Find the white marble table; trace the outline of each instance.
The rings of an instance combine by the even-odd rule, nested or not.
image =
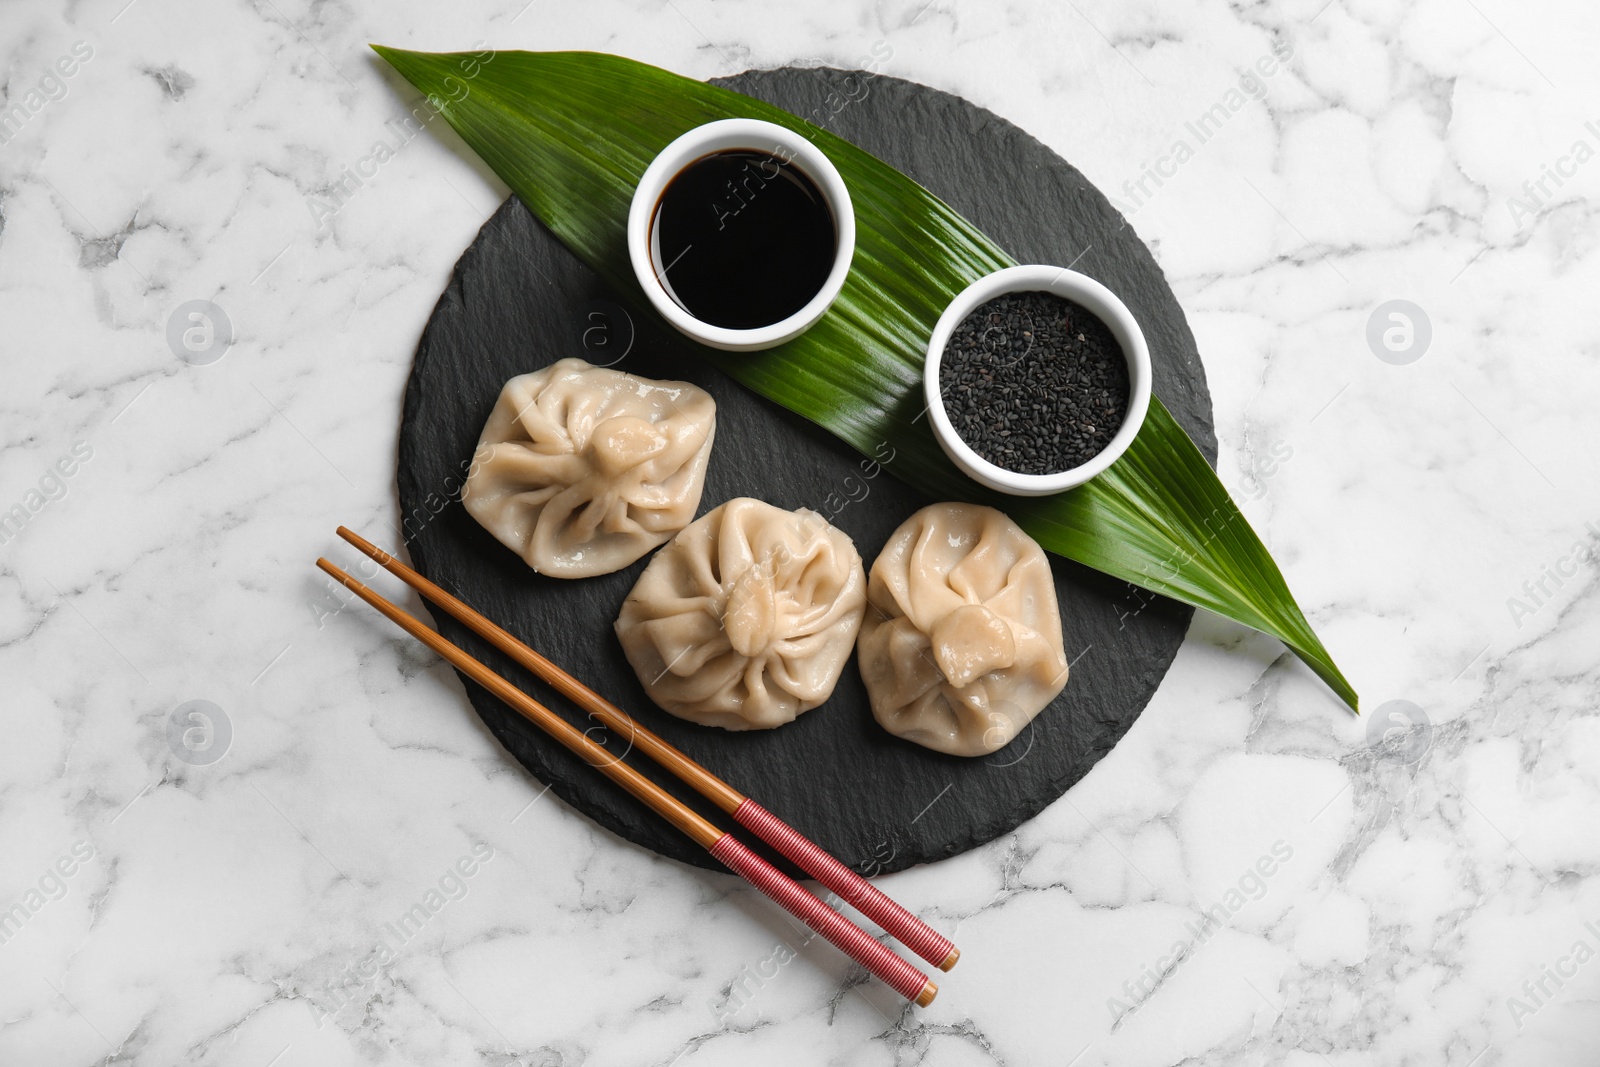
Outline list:
[[[1596,716],[1600,494],[1596,492],[1600,255],[1592,211],[1600,181],[1600,18],[1591,4],[1431,0],[1404,7],[1354,0],[1254,6],[892,0],[879,4],[369,3],[12,0],[0,12],[6,124],[0,127],[0,511],[0,909],[0,1064],[15,1065],[661,1064],[1592,1065],[1600,1054],[1600,730]],[[506,191],[440,124],[408,140],[396,131],[414,98],[364,47],[466,48],[481,40],[503,48],[612,50],[700,78],[799,61],[849,66],[888,51],[882,70],[961,94],[1030,129],[1116,196],[1171,276],[1209,366],[1225,477],[1369,707],[1410,700],[1426,728],[1398,717],[1383,748],[1276,642],[1202,615],[1153,703],[1113,754],[1041,816],[986,848],[885,881],[965,949],[930,1010],[910,1011],[731,879],[681,867],[620,843],[544,794],[476,723],[452,674],[364,609],[336,613],[312,564],[343,521],[390,541],[399,397],[420,328],[459,253]],[[191,701],[210,701],[216,733],[175,741],[170,722]],[[186,318],[193,300],[223,309],[232,345]],[[348,172],[362,174],[333,213],[318,209]]]

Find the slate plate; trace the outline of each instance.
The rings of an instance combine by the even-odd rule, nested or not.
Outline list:
[[[869,465],[829,435],[722,376],[648,312],[631,312],[513,197],[488,221],[461,259],[422,337],[405,397],[397,482],[410,555],[418,569],[473,604],[857,869],[884,873],[958,854],[1008,832],[1056,800],[1117,742],[1150,699],[1182,641],[1193,610],[1053,557],[1072,678],[1061,695],[1011,746],[985,759],[944,756],[889,736],[874,723],[853,658],[830,702],[777,730],[735,734],[682,722],[651,705],[624,658],[610,625],[647,559],[610,576],[564,581],[535,574],[471,520],[455,497],[478,434],[505,380],[572,354],[650,377],[687,379],[713,393],[719,422],[700,514],[735,495],[757,496],[784,508],[812,507],[852,536],[868,566],[895,527],[928,500]],[[748,72],[719,82],[827,126],[912,176],[968,217],[1021,262],[1072,264],[1122,295],[1150,341],[1156,391],[1214,464],[1215,445],[1204,373],[1182,312],[1147,249],[1082,175],[1025,132],[957,97],[902,80],[818,68]],[[715,870],[710,857],[509,710],[463,679],[474,708],[505,747],[542,783],[602,826],[659,853]],[[606,732],[456,623],[436,614],[442,632],[601,738]],[[631,763],[687,798],[689,793],[636,754]]]

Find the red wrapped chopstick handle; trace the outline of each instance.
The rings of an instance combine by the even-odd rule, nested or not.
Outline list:
[[[950,941],[873,886],[862,877],[750,798],[746,798],[734,812],[735,819],[865,916],[871,919],[918,956],[947,972],[960,955]]]
[[[731,834],[726,834],[709,849],[713,856],[906,998],[924,1007],[932,1000],[938,988],[924,974],[761,858]]]

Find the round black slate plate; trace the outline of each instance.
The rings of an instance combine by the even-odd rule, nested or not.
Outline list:
[[[422,338],[405,397],[397,481],[409,550],[418,569],[461,596],[857,869],[882,873],[954,855],[1006,833],[1055,800],[1113,746],[1148,702],[1179,647],[1193,611],[1053,558],[1072,676],[1063,693],[1013,744],[988,759],[946,757],[890,736],[875,724],[853,659],[829,703],[776,730],[735,734],[682,722],[651,705],[623,656],[610,624],[647,560],[612,575],[566,582],[537,575],[478,526],[455,499],[463,470],[503,381],[572,354],[645,376],[691,380],[714,394],[718,423],[700,514],[736,495],[756,496],[785,508],[811,507],[851,534],[868,566],[895,527],[928,501],[883,473],[868,479],[860,456],[816,427],[734,384],[646,311],[625,311],[605,285],[511,197],[484,227],[460,260]],[[817,68],[745,73],[719,82],[827,126],[912,176],[968,217],[1021,262],[1071,264],[1120,293],[1148,335],[1157,392],[1214,463],[1209,395],[1191,332],[1156,263],[1122,218],[1082,175],[1025,132],[958,97],[897,79]],[[472,705],[501,742],[534,776],[604,827],[659,853],[714,869],[710,856],[465,679]],[[434,613],[441,631],[541,699],[589,727],[583,715],[450,619]],[[687,799],[687,791],[637,754],[631,762]]]

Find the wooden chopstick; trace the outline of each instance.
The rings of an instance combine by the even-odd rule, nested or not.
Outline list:
[[[350,529],[340,525],[339,536],[556,689],[716,805],[925,960],[948,972],[961,955],[951,942],[807,838],[647,728],[573,676],[456,597]]]
[[[317,566],[425,645],[678,828],[717,859],[919,1007],[929,1005],[937,994],[938,986],[918,970],[749,849],[731,834],[724,832],[592,740],[580,730],[425,625],[324,558],[317,559]]]

